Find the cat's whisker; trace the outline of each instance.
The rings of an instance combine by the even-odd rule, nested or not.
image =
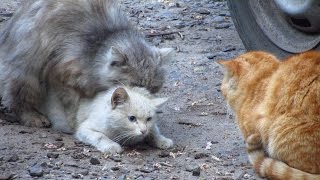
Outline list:
[[[117,142],[117,143],[126,138],[130,136],[132,134],[129,132],[130,133],[126,132],[128,133],[121,134],[117,136],[114,138],[113,137],[113,141]]]
[[[115,81],[124,86],[127,86],[119,80],[115,80]]]
[[[124,145],[126,142],[136,136],[132,135],[132,136],[128,136],[128,138],[120,145]]]
[[[117,135],[117,136],[113,138],[113,141],[117,142],[124,138],[124,137],[128,135],[126,134],[119,134],[121,135]]]

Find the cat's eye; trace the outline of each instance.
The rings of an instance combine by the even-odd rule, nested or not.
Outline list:
[[[150,117],[146,119],[148,120],[146,121],[151,121],[152,119],[152,117]]]
[[[134,122],[136,121],[136,117],[134,116],[130,116],[128,117],[129,121]]]

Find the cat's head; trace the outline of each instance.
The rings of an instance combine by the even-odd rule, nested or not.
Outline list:
[[[115,126],[120,127],[121,131],[123,137],[140,137],[144,138],[151,132],[151,128],[155,125],[157,119],[156,112],[157,108],[167,101],[167,98],[155,98],[150,95],[150,93],[143,88],[126,88],[120,87],[115,89],[111,97],[110,101],[112,108],[112,115]]]
[[[155,93],[159,91],[163,84],[165,79],[165,72],[164,65],[168,63],[173,58],[173,54],[174,50],[171,48],[162,48],[160,49],[152,46],[148,46],[146,43],[140,42],[129,47],[125,46],[121,47],[111,47],[108,52],[107,56],[109,64],[106,73],[114,77],[108,78],[118,81],[118,82],[127,86],[131,86],[144,87],[148,89],[151,93]]]
[[[256,88],[257,84],[267,77],[271,76],[271,75],[277,68],[279,62],[276,57],[268,53],[259,51],[253,51],[255,52],[250,52],[239,56],[234,59],[230,60],[221,60],[217,62],[223,67],[224,71],[224,76],[221,87],[221,91],[230,105],[233,106],[238,102],[241,103],[242,97],[246,97],[248,93],[253,93],[250,91]]]

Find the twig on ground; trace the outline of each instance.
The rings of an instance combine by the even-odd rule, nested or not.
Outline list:
[[[181,32],[184,32],[182,31],[173,31],[169,32],[165,32],[153,33],[146,34],[147,39],[148,38],[151,37],[162,36],[166,35],[177,34],[181,37]]]

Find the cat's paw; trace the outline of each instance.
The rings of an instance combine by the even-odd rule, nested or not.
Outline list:
[[[155,146],[160,149],[167,149],[173,147],[174,144],[172,140],[168,138],[162,136],[162,137],[156,140],[155,142]]]
[[[22,124],[26,126],[33,127],[40,127],[38,128],[46,127],[50,127],[51,123],[49,121],[46,117],[39,113],[33,112],[25,112],[20,115],[21,121]]]
[[[123,152],[123,148],[117,143],[106,143],[102,145],[101,145],[98,147],[96,148],[100,151],[104,153],[110,154],[114,154],[121,153]]]

